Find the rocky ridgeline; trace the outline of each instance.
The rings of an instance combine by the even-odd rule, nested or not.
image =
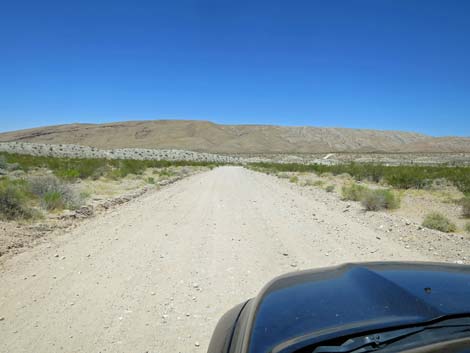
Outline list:
[[[4,143],[0,143],[0,151],[12,153],[24,154],[38,156],[62,157],[71,158],[93,158],[116,159],[152,160],[187,161],[223,163],[240,163],[245,162],[244,158],[223,155],[181,150],[165,150],[153,149],[131,148],[104,150],[85,146],[66,144],[44,144],[16,142],[8,142]]]

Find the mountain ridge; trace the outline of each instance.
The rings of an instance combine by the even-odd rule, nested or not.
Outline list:
[[[0,133],[0,142],[25,142],[59,144],[75,144],[105,149],[116,148],[131,148],[180,149],[214,153],[302,153],[335,152],[359,152],[363,153],[374,152],[428,152],[432,153],[443,152],[470,152],[470,137],[435,137],[419,133],[394,130],[356,129],[348,128],[299,126],[285,126],[254,124],[226,125],[203,120],[142,120],[99,124],[81,123],[55,125]]]

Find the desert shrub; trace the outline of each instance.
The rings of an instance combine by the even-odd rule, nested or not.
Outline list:
[[[175,174],[174,173],[173,171],[167,168],[164,168],[159,172],[160,176],[165,177],[170,177]]]
[[[146,168],[145,164],[142,163],[142,161],[134,160],[121,160],[119,166],[120,175],[123,177],[127,176],[129,174],[133,174],[138,175],[143,173]]]
[[[297,176],[293,176],[289,178],[289,181],[292,183],[297,183],[299,180]]]
[[[470,233],[470,222],[467,222],[464,227],[464,230],[468,233]]]
[[[448,233],[450,232],[454,232],[456,229],[456,225],[445,216],[437,212],[433,212],[426,215],[426,216],[422,224],[422,226],[428,228],[437,230]]]
[[[335,186],[333,185],[328,185],[325,189],[326,192],[333,192],[335,190]]]
[[[45,209],[50,210],[59,210],[65,208],[65,205],[64,200],[61,193],[57,191],[47,191],[43,196],[41,200],[41,204]]]
[[[321,180],[317,180],[313,182],[313,186],[320,187],[322,187],[325,183],[325,181]]]
[[[353,184],[345,185],[342,186],[342,196],[343,200],[360,201],[361,201],[364,196],[365,193],[369,190],[367,187],[354,183]]]
[[[1,155],[0,156],[0,169],[7,169],[7,162],[5,157]]]
[[[0,219],[11,220],[15,219],[30,218],[32,217],[34,213],[32,209],[27,206],[28,201],[26,187],[25,183],[22,181],[12,181],[8,179],[0,180]]]
[[[453,185],[452,182],[451,182],[445,178],[436,178],[430,182],[430,184],[429,188],[433,190],[439,190],[447,188]]]
[[[465,218],[470,218],[470,197],[465,197],[459,202],[461,202],[462,210],[462,216]]]
[[[83,198],[68,185],[53,175],[48,176],[32,177],[29,182],[31,192],[39,198],[43,207],[48,210],[63,209],[63,208],[74,209],[80,206],[83,202]]]
[[[367,211],[375,211],[383,209],[395,209],[399,207],[400,203],[398,196],[390,190],[378,189],[374,190],[369,190],[365,191],[362,195],[361,203]]]
[[[318,174],[329,172],[335,175],[340,175],[344,173],[348,173],[356,180],[369,180],[374,182],[378,182],[382,181],[391,186],[396,188],[407,189],[412,188],[421,189],[429,187],[435,179],[447,180],[464,193],[470,194],[470,167],[466,166],[450,166],[446,165],[432,166],[387,166],[380,164],[354,163],[349,163],[333,165],[289,163],[269,163],[265,162],[249,164],[263,170],[269,169],[281,172],[315,172]]]
[[[147,183],[151,184],[155,184],[155,179],[152,177],[148,177],[147,179]]]
[[[78,170],[74,169],[64,169],[66,170],[61,170],[56,172],[56,175],[61,178],[63,179],[70,180],[74,180],[80,177],[80,173]]]

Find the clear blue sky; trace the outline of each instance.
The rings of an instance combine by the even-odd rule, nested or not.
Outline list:
[[[255,123],[411,130],[436,135],[470,135],[470,0],[344,0],[226,1],[222,0],[166,1],[97,1],[27,1],[3,1],[0,11],[0,131],[61,123],[174,118],[201,119],[224,123]]]

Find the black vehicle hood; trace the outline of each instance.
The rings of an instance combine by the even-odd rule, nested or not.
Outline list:
[[[320,270],[299,272],[282,276],[270,282],[253,301],[246,350],[251,353],[274,352],[290,352],[303,346],[337,337],[356,333],[429,321],[445,316],[457,314],[470,314],[470,266],[423,263],[388,263],[345,264],[341,266]]]

